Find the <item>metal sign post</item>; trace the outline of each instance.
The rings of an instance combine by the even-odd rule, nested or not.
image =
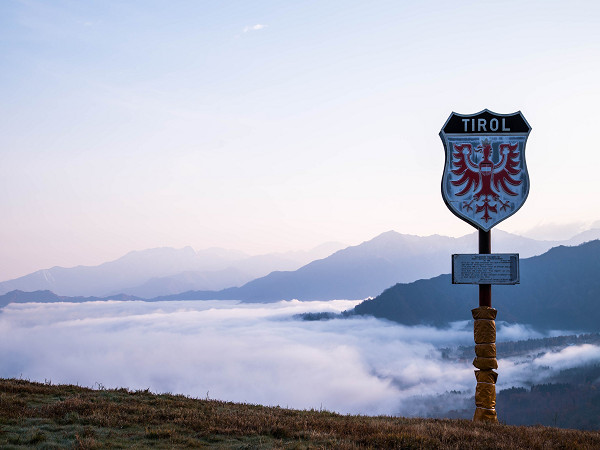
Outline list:
[[[497,114],[486,109],[478,113],[470,115],[452,113],[440,132],[446,155],[442,184],[442,196],[447,206],[456,216],[477,228],[479,233],[479,255],[490,255],[489,257],[474,255],[453,255],[453,283],[479,284],[479,307],[472,310],[474,322],[475,358],[473,362],[477,384],[475,395],[476,408],[473,420],[497,422],[495,385],[498,375],[494,370],[498,367],[496,357],[496,331],[495,320],[497,312],[492,306],[491,284],[515,284],[519,282],[518,265],[518,254],[508,255],[495,255],[491,253],[491,228],[514,213],[524,204],[529,192],[529,180],[525,159],[525,146],[531,128],[521,113]]]
[[[484,231],[480,229],[478,233],[479,233],[479,254],[491,254],[491,231]],[[491,284],[479,284],[479,307],[492,307],[491,298]]]

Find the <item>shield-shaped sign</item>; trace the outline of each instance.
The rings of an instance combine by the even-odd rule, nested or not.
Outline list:
[[[444,145],[446,157],[442,183],[442,196],[449,209],[459,218],[484,231],[489,231],[492,227],[513,214],[524,204],[529,192],[529,179],[525,159],[525,146],[531,128],[520,111],[512,114],[497,114],[486,109],[478,113],[470,115],[452,113],[441,130],[440,135]]]

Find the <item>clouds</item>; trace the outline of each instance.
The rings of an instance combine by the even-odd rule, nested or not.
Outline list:
[[[499,360],[499,370],[503,377],[509,380],[510,386],[523,387],[529,387],[535,384],[547,383],[554,376],[560,371],[571,368],[595,364],[600,363],[600,347],[588,344],[570,346],[560,349],[537,350],[518,356]]]
[[[328,302],[309,302],[287,301],[274,304],[242,304],[235,302],[109,302],[37,304],[11,304],[0,312],[0,376],[92,386],[121,387],[176,393],[234,401],[304,408],[324,408],[344,413],[422,415],[432,412],[430,399],[454,390],[463,392],[450,403],[452,407],[472,394],[474,383],[471,360],[443,360],[438,347],[472,344],[472,328],[469,322],[454,323],[451,328],[408,327],[373,318],[363,317],[312,322],[292,319],[299,312],[340,311],[351,308],[356,302],[340,300]],[[509,387],[511,382],[526,383],[532,367],[554,365],[558,368],[590,361],[600,355],[587,348],[578,351],[569,349],[563,353],[501,361],[499,389]],[[506,332],[511,327],[501,327],[499,335]],[[526,337],[526,328],[518,331]]]
[[[256,25],[248,26],[244,27],[243,32],[244,33],[261,30],[267,27],[266,25],[262,24],[254,24]]]

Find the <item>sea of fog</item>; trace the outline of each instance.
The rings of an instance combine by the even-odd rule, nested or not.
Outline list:
[[[167,392],[195,397],[304,409],[324,409],[344,413],[420,416],[430,415],[439,395],[453,395],[452,408],[469,407],[475,384],[471,360],[443,359],[440,348],[473,344],[472,322],[456,322],[443,329],[425,326],[406,326],[370,317],[309,321],[299,319],[296,315],[307,312],[340,312],[352,308],[358,301],[336,300],[313,302],[285,301],[269,304],[248,304],[232,301],[123,302],[55,303],[11,304],[0,310],[0,377],[102,388],[126,387],[132,390],[147,389],[159,393]],[[600,360],[600,348],[588,345],[568,347],[558,352],[543,352],[518,358],[500,360],[498,390],[540,382],[555,371]],[[544,337],[525,326],[499,324],[498,341]]]

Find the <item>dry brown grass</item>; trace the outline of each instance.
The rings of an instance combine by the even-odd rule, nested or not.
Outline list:
[[[328,412],[294,410],[189,398],[175,395],[155,395],[147,391],[109,390],[94,390],[73,386],[57,386],[12,379],[0,379],[0,448],[38,447],[43,448],[114,448],[147,447],[164,448],[187,447],[256,448],[424,448],[449,449],[482,448],[491,449],[600,448],[600,433],[542,427],[519,427],[490,424],[477,424],[464,420],[411,419],[384,416],[376,417],[339,415]]]

